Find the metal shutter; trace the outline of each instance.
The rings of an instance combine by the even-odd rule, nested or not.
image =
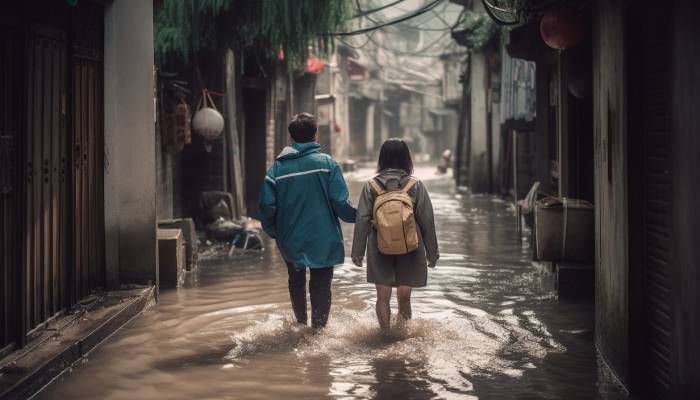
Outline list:
[[[643,174],[643,258],[644,262],[643,287],[644,318],[646,342],[647,379],[654,398],[668,398],[671,371],[672,317],[670,258],[671,229],[670,225],[672,208],[670,168],[670,53],[670,18],[660,17],[667,14],[664,5],[657,3],[646,10],[646,29],[639,33],[644,36],[643,75],[643,113],[638,117],[643,118],[644,163]]]

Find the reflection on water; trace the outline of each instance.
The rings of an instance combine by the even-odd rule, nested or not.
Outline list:
[[[548,282],[535,274],[527,261],[529,250],[516,240],[513,214],[503,202],[487,197],[462,197],[453,192],[450,178],[438,178],[428,169],[417,172],[427,182],[434,203],[442,256],[437,268],[430,271],[429,286],[414,292],[414,319],[386,334],[379,331],[374,314],[374,287],[365,282],[365,270],[348,263],[335,271],[332,315],[328,328],[319,333],[293,323],[286,287],[286,270],[277,252],[270,248],[264,254],[235,261],[210,256],[195,275],[189,276],[186,288],[162,293],[159,304],[137,319],[91,355],[88,362],[41,395],[45,398],[271,399],[346,398],[411,399],[453,398],[476,399],[572,399],[619,398],[599,382],[592,340],[592,306],[585,304],[567,304],[554,299]],[[352,194],[357,198],[362,181],[370,175],[367,170],[349,176]],[[348,248],[352,226],[344,225]]]

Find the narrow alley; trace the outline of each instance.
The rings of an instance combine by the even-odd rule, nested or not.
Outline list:
[[[280,399],[700,400],[700,215],[696,201],[700,178],[700,0],[26,0],[0,2],[0,399]],[[398,287],[391,301],[395,324],[388,318],[390,287]],[[362,189],[378,168],[377,187]],[[315,305],[305,316],[302,299]]]
[[[262,256],[247,256],[246,261],[232,260],[210,250],[198,271],[188,273],[184,288],[161,291],[159,302],[89,354],[83,363],[41,393],[40,398],[101,399],[137,398],[142,399],[274,399],[345,398],[410,399],[452,398],[479,399],[618,399],[610,382],[599,375],[593,344],[593,304],[557,301],[550,278],[536,273],[529,260],[530,248],[518,241],[513,210],[492,196],[463,196],[455,193],[452,177],[435,174],[434,167],[423,166],[415,173],[427,184],[434,202],[442,256],[436,269],[429,271],[428,287],[414,291],[414,318],[404,329],[394,329],[390,337],[380,335],[374,313],[375,288],[365,281],[365,271],[349,263],[336,269],[330,326],[318,335],[294,325],[286,289],[287,272],[273,243],[268,243]],[[365,167],[348,175],[352,200],[357,199],[361,185],[373,172]],[[346,247],[352,242],[352,226],[343,224]]]

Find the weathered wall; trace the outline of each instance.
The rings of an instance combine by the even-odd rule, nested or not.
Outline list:
[[[374,101],[370,101],[368,105],[366,110],[365,125],[365,147],[364,152],[365,156],[371,158],[375,150],[374,146],[375,138],[375,116],[376,110]]]
[[[335,64],[338,66],[333,68],[333,84],[332,93],[335,97],[333,121],[331,126],[332,134],[332,139],[330,152],[334,158],[340,162],[344,162],[350,157],[349,96],[350,89],[348,72],[347,68],[348,62],[346,53],[338,51],[334,56]],[[335,123],[340,127],[340,132],[333,132]]]
[[[295,78],[294,85],[294,92],[293,90],[294,97],[293,101],[294,109],[292,110],[292,114],[300,112],[306,112],[316,115],[315,89],[317,76],[316,75],[307,73]]]
[[[160,132],[156,132],[156,154],[157,176],[157,216],[159,220],[173,218],[173,156],[167,153],[163,148]]]
[[[595,200],[596,210],[596,344],[604,359],[624,382],[628,381],[628,328],[627,305],[628,289],[627,230],[627,208],[628,198],[627,183],[626,102],[624,25],[623,0],[598,0],[594,2],[593,27],[593,55],[594,135]]]
[[[469,163],[470,131],[470,113],[471,109],[470,104],[470,84],[466,78],[462,84],[462,100],[459,106],[459,113],[457,131],[457,136],[455,150],[455,154],[454,175],[457,186],[461,188],[466,187],[469,183]]]
[[[472,53],[470,60],[471,106],[470,133],[469,178],[469,186],[473,193],[485,193],[489,190],[487,156],[488,115],[487,104],[487,67],[486,58],[483,53]]]
[[[349,97],[349,108],[350,148],[350,158],[356,161],[366,157],[366,133],[367,123],[366,119],[367,113],[367,109],[370,103],[365,97]]]
[[[700,344],[698,340],[700,333],[700,247],[697,240],[700,235],[700,213],[697,200],[697,194],[700,187],[700,115],[697,108],[700,103],[700,43],[697,39],[699,32],[697,18],[700,13],[700,7],[695,1],[677,0],[673,16],[672,79],[672,120],[671,125],[673,136],[671,141],[673,209],[672,213],[674,266],[674,299],[677,365],[678,375],[674,383],[678,389],[675,394],[677,398],[690,399],[700,398],[700,368],[697,363],[700,356]]]
[[[502,167],[504,166],[502,136],[500,130],[500,114],[501,104],[497,103],[491,103],[491,131],[487,134],[491,135],[491,172],[492,170],[490,188],[492,193],[498,193],[502,183],[503,172]]]
[[[153,14],[152,3],[138,0],[120,0],[106,3],[105,10],[104,98],[105,102],[105,152],[106,162],[104,179],[105,195],[106,263],[108,287],[114,287],[122,283],[158,283],[156,227],[156,157],[154,123],[154,85]]]
[[[535,121],[536,137],[535,151],[537,155],[534,160],[535,176],[541,185],[540,190],[546,193],[552,193],[550,166],[551,161],[550,156],[551,151],[550,146],[550,94],[549,90],[550,72],[549,67],[544,60],[537,63],[536,74],[536,117]]]

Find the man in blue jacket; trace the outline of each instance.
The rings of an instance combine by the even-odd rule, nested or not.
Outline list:
[[[355,223],[356,209],[348,200],[349,194],[340,166],[330,156],[321,152],[315,118],[306,112],[294,116],[289,123],[288,130],[294,143],[284,148],[267,174],[259,198],[258,215],[266,232],[275,239],[288,268],[290,297],[296,320],[302,324],[307,324],[306,283],[306,268],[310,270],[309,290],[312,310],[312,327],[323,328],[327,322],[331,304],[331,283],[333,275],[333,267],[344,263],[344,247],[342,233],[338,218],[350,223]]]

